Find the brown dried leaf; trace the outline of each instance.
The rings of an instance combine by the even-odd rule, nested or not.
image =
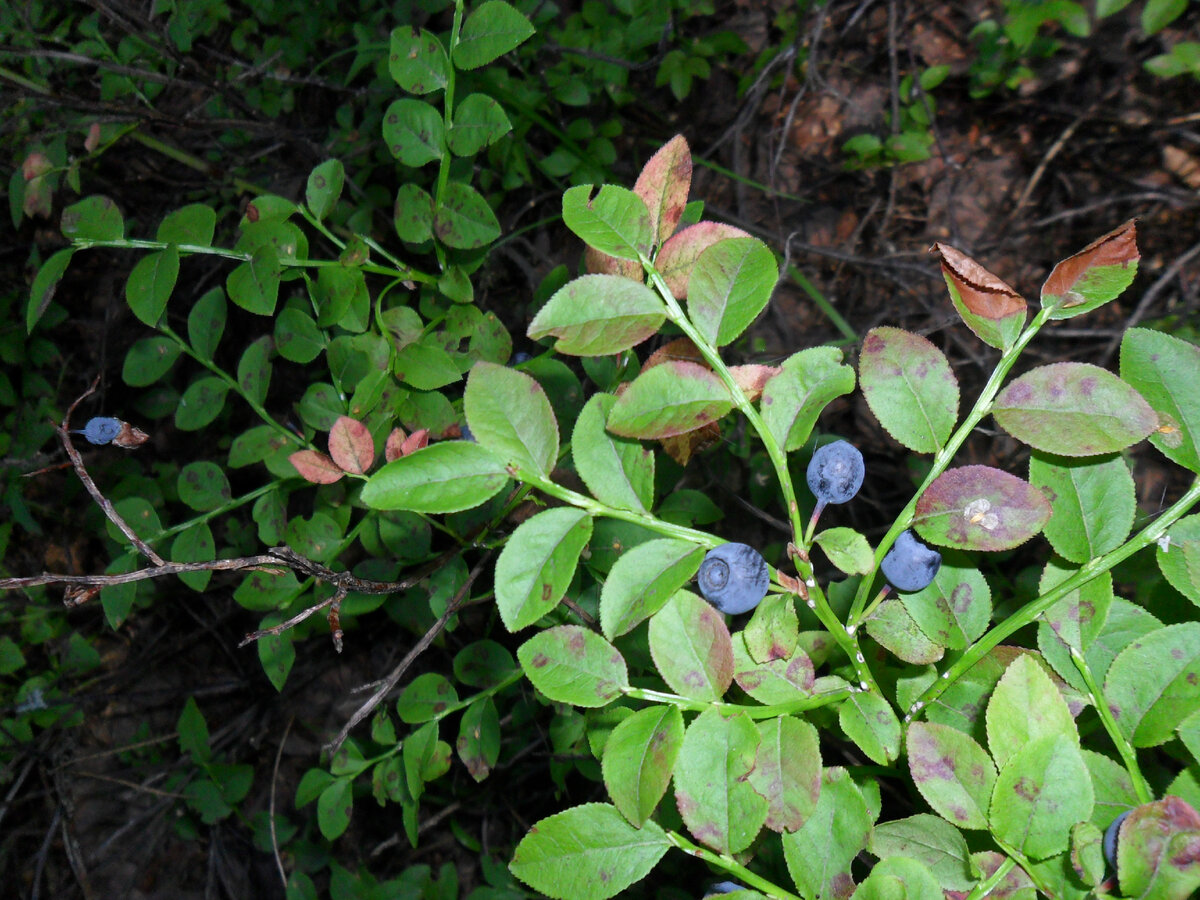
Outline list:
[[[134,449],[147,441],[149,437],[147,433],[126,422],[122,422],[122,426],[116,437],[111,441],[114,445],[123,449]]]
[[[314,450],[301,450],[290,455],[289,460],[304,479],[316,484],[333,484],[343,477],[344,471],[340,468],[326,455]]]
[[[933,245],[942,257],[942,268],[945,275],[952,280],[963,302],[971,313],[986,319],[996,321],[1026,310],[1026,301],[1013,288],[962,252],[948,245],[938,242]]]
[[[681,220],[687,201],[692,172],[692,160],[686,139],[681,135],[676,135],[655,153],[642,170],[634,186],[634,192],[642,198],[649,212],[656,243],[660,244],[672,235]]]
[[[768,380],[783,370],[779,367],[757,365],[730,366],[730,372],[733,376],[735,381],[752,403],[759,399]]]
[[[360,422],[347,416],[340,416],[330,429],[328,446],[332,460],[346,472],[354,474],[364,474],[370,467],[374,460],[375,450],[373,440],[367,427]]]
[[[661,439],[660,443],[666,453],[681,466],[685,466],[693,455],[715,445],[720,439],[720,430],[718,422],[711,422],[692,431],[674,436]]]
[[[1140,256],[1136,243],[1136,220],[1129,220],[1091,243],[1081,251],[1057,264],[1043,286],[1041,295],[1067,298],[1079,282],[1087,276],[1093,269],[1111,266],[1126,266],[1139,260]],[[1071,306],[1071,302],[1064,302],[1063,306]]]
[[[1195,190],[1200,190],[1200,159],[1182,148],[1167,144],[1163,149],[1163,164],[1165,169],[1189,187]]]

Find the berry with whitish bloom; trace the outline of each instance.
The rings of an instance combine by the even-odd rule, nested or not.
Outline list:
[[[865,471],[864,461],[861,452],[851,444],[842,439],[822,446],[815,451],[807,469],[806,478],[808,486],[820,505],[844,503],[853,498],[858,492],[863,482]]]
[[[732,893],[747,890],[743,885],[733,881],[723,881],[709,886],[706,890],[705,897]]]
[[[1105,858],[1115,870],[1117,866],[1117,854],[1119,838],[1119,829],[1132,810],[1126,810],[1110,823],[1104,834],[1103,841],[1103,850]]]
[[[881,563],[881,569],[889,584],[898,591],[907,592],[920,591],[932,582],[941,566],[941,554],[925,545],[915,537],[911,531],[907,530],[899,535]]]
[[[743,543],[728,543],[709,551],[697,572],[697,582],[700,592],[707,601],[722,613],[737,614],[746,612],[756,607],[767,594],[770,581],[769,571],[765,559],[753,548]]]
[[[119,419],[112,417],[93,417],[85,425],[83,429],[74,431],[73,433],[82,433],[88,442],[95,445],[104,445],[113,441],[121,432],[123,423]]]

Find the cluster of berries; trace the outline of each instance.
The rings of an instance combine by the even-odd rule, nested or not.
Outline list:
[[[744,613],[756,607],[769,590],[769,572],[765,560],[754,548],[742,543],[729,543],[711,550],[706,556],[697,575],[698,588],[705,599],[721,612],[729,614]],[[815,450],[806,474],[807,485],[817,501],[813,516],[814,522],[827,505],[844,503],[856,496],[864,480],[865,466],[860,450],[840,439]],[[919,591],[931,583],[941,566],[941,555],[918,540],[910,530],[901,533],[881,563],[881,569],[889,584],[897,590],[906,592]]]

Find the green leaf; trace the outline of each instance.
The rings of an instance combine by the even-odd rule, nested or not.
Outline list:
[[[625,552],[611,569],[601,591],[599,612],[602,632],[610,641],[629,632],[641,622],[658,612],[697,572],[707,549],[689,541],[667,538],[649,541]]]
[[[455,109],[453,122],[447,137],[448,148],[457,156],[470,156],[491,145],[512,130],[512,125],[502,106],[490,96],[478,92],[467,96]]]
[[[430,339],[428,343],[424,338],[421,342],[410,344],[397,353],[393,363],[393,370],[397,379],[420,390],[434,390],[461,381],[461,372],[449,354]]]
[[[206,522],[197,522],[178,534],[173,542],[170,556],[171,562],[209,562],[215,559],[215,544],[210,528]],[[212,571],[201,571],[179,573],[179,579],[190,588],[198,592],[205,591],[211,579]]]
[[[932,543],[967,550],[1001,551],[1018,546],[1039,532],[1051,516],[1051,507],[1045,496],[1028,482],[995,468],[973,465],[948,470],[938,477],[921,496],[916,505],[913,524],[917,532]]]
[[[922,632],[934,643],[956,650],[963,650],[986,631],[991,619],[992,606],[989,585],[979,569],[962,564],[964,557],[955,551],[944,553],[942,564],[930,585],[918,592],[901,594],[898,598]]]
[[[1183,13],[1187,5],[1187,0],[1149,0],[1142,11],[1141,24],[1145,35],[1153,35],[1171,23]]]
[[[1078,734],[1066,702],[1045,671],[1031,655],[1021,655],[1012,662],[994,690],[987,706],[986,721],[988,744],[992,757],[1001,769],[1025,746],[1033,741],[1047,736],[1064,735],[1078,743]]]
[[[997,423],[1014,437],[1038,450],[1064,456],[1093,456],[1121,450],[1149,436],[1159,425],[1158,417],[1138,392],[1110,372],[1090,364],[1066,362],[1038,367],[1010,383],[993,402],[992,413]]]
[[[618,353],[634,346],[655,334],[665,321],[666,311],[662,301],[647,285],[616,275],[595,274],[582,276],[566,284],[553,295],[529,325],[528,336],[535,341],[549,335],[558,338],[554,349],[560,353],[582,356],[601,356]]]
[[[971,829],[986,829],[989,825],[987,815],[996,779],[996,768],[983,748],[968,735],[947,725],[914,721],[908,726],[906,747],[910,771],[914,784],[935,812],[960,828]]]
[[[519,526],[509,538],[497,561],[495,577],[496,603],[505,627],[514,632],[534,623],[557,606],[571,583],[581,553],[592,534],[592,519],[586,511],[570,507],[561,507],[540,512]]]
[[[390,104],[384,114],[382,126],[383,139],[392,155],[408,166],[418,167],[443,157],[445,140],[443,119],[437,109],[426,102],[405,97]]]
[[[1048,456],[1035,452],[1030,459],[1030,483],[1041,490],[1052,504],[1053,512],[1044,529],[1047,539],[1058,554],[1071,562],[1082,564],[1120,546],[1128,536],[1132,525],[1136,502],[1134,481],[1122,456],[1092,457],[1082,460]]]
[[[322,791],[318,798],[317,819],[319,829],[326,840],[332,841],[341,836],[348,828],[353,808],[353,777],[342,777],[336,779]]]
[[[1129,286],[1137,272],[1139,253],[1136,243],[1135,221],[1130,220],[1087,246],[1084,250],[1057,264],[1041,289],[1041,306],[1053,309],[1050,319],[1067,319],[1092,310],[1115,298]]]
[[[872,817],[862,793],[843,768],[825,769],[819,798],[815,810],[799,830],[783,834],[782,841],[787,868],[801,895],[807,898],[830,898],[843,895],[840,887],[852,884],[850,873],[852,862],[866,845],[872,822]]]
[[[754,769],[750,775],[750,783],[768,802],[767,828],[778,833],[792,832],[801,827],[815,811],[821,790],[822,770],[817,729],[807,722],[794,716],[777,716],[758,723],[759,746]]]
[[[900,723],[890,704],[881,695],[871,692],[854,692],[839,705],[838,715],[841,728],[866,756],[880,765],[888,765],[898,757],[901,737]]]
[[[30,294],[26,309],[26,331],[30,333],[50,304],[60,281],[76,249],[71,246],[53,254],[40,268],[31,285]]]
[[[925,338],[897,328],[879,327],[871,330],[864,340],[859,369],[859,380],[864,396],[877,420],[900,444],[918,453],[932,453],[941,450],[953,429],[957,418],[959,395],[958,384],[943,353]]]
[[[903,857],[914,859],[924,864],[937,879],[942,888],[958,891],[969,891],[976,882],[969,850],[962,832],[943,819],[929,814],[919,814],[878,824],[872,830],[869,845],[870,852],[880,858]]]
[[[592,396],[579,414],[571,439],[571,452],[577,473],[597,500],[609,506],[639,512],[647,512],[654,504],[654,454],[639,442],[614,436],[606,430],[605,423],[616,399],[612,394],[599,393]]]
[[[1004,350],[1012,347],[1023,328],[1027,315],[1027,303],[1014,289],[968,256],[955,248],[938,242],[933,245],[942,257],[942,271],[953,305],[970,329],[982,340],[994,347]]]
[[[319,382],[310,385],[305,391],[298,406],[298,411],[303,422],[316,430],[328,430],[338,418],[346,413],[346,405],[332,385]]]
[[[94,195],[85,198],[63,210],[60,222],[60,229],[64,236],[75,241],[114,241],[122,239],[124,235],[124,224],[123,219],[113,200],[103,195]]]
[[[177,722],[180,751],[191,756],[197,765],[211,759],[212,754],[209,744],[209,731],[204,717],[193,696],[189,696]]]
[[[188,316],[188,338],[193,350],[203,359],[212,359],[224,330],[227,314],[227,306],[224,293],[219,286],[208,291],[197,300]]]
[[[664,704],[637,711],[617,725],[605,742],[602,769],[604,783],[615,805],[634,826],[640,828],[651,815],[666,791],[684,736],[683,718],[678,708]]]
[[[1074,648],[1087,659],[1087,653],[1105,625],[1114,599],[1111,573],[1104,573],[1067,594],[1044,613],[1038,627],[1038,646],[1045,659],[1065,682],[1077,690],[1087,693],[1086,684],[1072,658],[1069,648]],[[1044,568],[1038,586],[1039,593],[1043,595],[1079,571],[1075,566],[1056,558],[1049,561]]]
[[[411,94],[422,95],[447,87],[450,72],[448,57],[444,48],[435,35],[423,29],[407,26],[393,29],[390,37],[389,72],[398,85]]]
[[[282,268],[276,251],[271,246],[263,246],[253,251],[251,260],[239,264],[227,278],[226,287],[230,300],[247,311],[261,315],[272,315],[275,309]]]
[[[480,782],[485,779],[498,760],[501,744],[499,717],[495,704],[491,697],[484,696],[474,701],[463,714],[456,744],[456,751],[474,780]]]
[[[185,206],[166,215],[157,229],[156,240],[167,243],[201,246],[211,246],[215,232],[216,214],[212,208],[203,204],[196,203]]]
[[[263,336],[249,344],[239,360],[237,371],[237,380],[246,397],[255,402],[261,404],[265,401],[271,376],[270,354],[273,346],[270,336]]]
[[[865,575],[870,573],[875,566],[874,554],[865,537],[852,529],[844,527],[836,527],[817,534],[812,540],[821,547],[832,564],[844,573]]]
[[[1158,415],[1158,423],[1149,440],[1164,456],[1196,473],[1200,472],[1200,347],[1170,335],[1141,328],[1129,328],[1121,341],[1120,360],[1121,377],[1140,393]]]
[[[786,703],[811,696],[815,681],[813,662],[798,644],[790,656],[774,658],[760,664],[749,654],[744,631],[733,641],[734,677],[740,687],[756,700],[764,704]]]
[[[654,239],[649,213],[643,200],[630,190],[613,185],[604,185],[592,196],[593,185],[580,185],[569,189],[563,195],[562,210],[564,224],[589,246],[610,256],[637,261],[649,256]]]
[[[520,646],[517,655],[523,670],[533,685],[550,700],[587,708],[602,707],[621,694],[629,684],[627,664],[621,654],[598,634],[578,626],[565,625],[543,630]]]
[[[548,478],[557,461],[559,438],[555,416],[544,390],[532,377],[514,369],[481,360],[472,367],[464,394],[463,405],[468,424],[477,441],[504,462],[526,472]]]
[[[416,677],[405,688],[397,700],[396,707],[400,720],[408,724],[418,724],[430,722],[441,715],[445,710],[458,702],[458,695],[452,683],[443,675],[430,671]]]
[[[1072,826],[1077,822],[1087,820],[1092,812],[1094,797],[1090,776],[1080,753],[1077,736],[1049,734],[1035,739],[1021,747],[1001,769],[995,783],[990,813],[990,827],[994,834],[1034,859],[1043,859],[1067,849]]]
[[[1169,583],[1195,604],[1200,606],[1200,516],[1192,515],[1180,519],[1171,529],[1164,544],[1160,543],[1156,552],[1157,563]]]
[[[654,663],[663,679],[672,690],[693,699],[711,702],[719,701],[731,684],[734,670],[733,648],[729,632],[722,615],[694,594],[680,590],[649,621],[649,644]]]
[[[179,357],[181,350],[177,343],[163,335],[154,335],[135,342],[127,353],[123,364],[122,377],[126,384],[136,387],[143,387],[151,385],[163,377]]]
[[[539,821],[518,844],[509,867],[513,874],[534,889],[556,900],[603,900],[617,895],[646,876],[672,845],[665,832],[652,820],[639,829],[629,825],[613,805],[593,803],[571,808]]]
[[[198,461],[187,464],[179,473],[177,484],[180,500],[193,509],[201,512],[216,509],[230,501],[231,495],[229,482],[221,468],[210,461]]]
[[[504,464],[482,446],[464,441],[448,441],[430,445],[384,466],[368,479],[361,492],[361,499],[369,508],[404,510],[428,513],[447,513],[470,509],[483,503],[501,490],[509,479]]]
[[[514,49],[535,33],[535,29],[527,18],[512,6],[501,0],[488,0],[474,10],[463,24],[458,41],[452,49],[454,65],[461,70],[476,69],[493,61]]]
[[[733,407],[732,398],[727,388],[712,371],[697,363],[680,360],[669,360],[645,371],[633,381],[612,407],[607,424],[608,429],[618,435],[636,438],[665,438],[693,431],[726,415]]]
[[[229,388],[228,384],[223,380],[214,376],[208,376],[196,380],[185,390],[175,414],[176,427],[184,431],[192,431],[200,429],[212,422],[222,411]]]
[[[1164,627],[1141,637],[1124,648],[1109,667],[1103,692],[1120,730],[1135,747],[1153,747],[1170,740],[1179,724],[1200,707],[1200,622],[1186,622]]]
[[[335,158],[320,164],[311,171],[307,180],[305,199],[306,204],[318,221],[326,219],[334,209],[343,189],[345,173],[342,162]]]
[[[687,728],[675,766],[674,777],[676,801],[682,821],[697,840],[723,853],[739,853],[751,844],[766,820],[768,801],[755,790],[747,779],[754,767],[759,740],[758,732],[750,717],[740,712],[727,716],[715,709],[708,709],[700,714]]]
[[[483,639],[469,644],[456,654],[453,661],[454,677],[462,684],[473,687],[486,688],[500,683],[518,668],[516,663],[507,648],[493,640]]]
[[[755,609],[750,621],[743,630],[742,634],[748,653],[753,660],[760,663],[776,659],[790,658],[799,645],[798,619],[791,595],[768,594]]]
[[[681,229],[666,239],[654,260],[655,268],[662,276],[674,297],[681,299],[688,297],[690,277],[699,256],[714,243],[730,238],[745,238],[750,236],[740,229],[726,224],[705,221]]]
[[[755,238],[734,238],[720,241],[706,248],[699,256],[690,277],[688,299],[689,316],[699,332],[717,347],[731,343],[752,323],[767,305],[778,279],[778,272],[774,255],[765,244]]]
[[[853,391],[856,380],[853,368],[843,364],[843,353],[839,348],[821,346],[807,349],[793,355],[782,363],[782,371],[766,382],[760,402],[761,413],[768,429],[781,447],[788,451],[797,450],[807,442],[820,413],[830,401]]]
[[[476,249],[484,247],[496,240],[501,234],[500,225],[487,201],[470,185],[454,180],[448,182],[434,213],[432,226],[434,235],[448,247],[456,249]]]
[[[179,251],[174,244],[163,250],[145,255],[134,267],[126,283],[126,300],[132,312],[146,325],[155,327],[165,311],[168,300],[177,280],[179,268]]]
[[[875,641],[906,662],[918,665],[926,665],[940,660],[944,656],[945,647],[928,636],[910,615],[906,606],[898,600],[889,598],[883,601],[865,623],[868,633]]]
[[[324,351],[326,345],[324,333],[319,329],[310,315],[295,307],[287,307],[276,317],[274,334],[275,348],[283,358],[295,363],[304,364],[311,362]]]
[[[911,898],[928,898],[932,900],[939,900],[945,895],[939,881],[925,864],[918,860],[902,856],[884,858],[873,868],[868,876],[852,895],[853,900],[893,900],[898,897]]]
[[[403,241],[411,243],[421,243],[431,239],[433,234],[433,199],[423,188],[411,183],[406,183],[398,188],[394,208],[393,223],[398,237]]]

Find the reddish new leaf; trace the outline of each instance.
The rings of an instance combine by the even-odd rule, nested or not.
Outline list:
[[[1026,315],[1026,301],[1013,288],[968,256],[955,248],[938,242],[933,245],[942,257],[942,270],[954,305],[969,328],[990,345],[1003,349],[1011,345],[1023,326]]]
[[[645,165],[634,186],[634,192],[642,198],[648,208],[656,243],[661,243],[671,236],[681,220],[687,201],[692,171],[692,160],[686,139],[681,135],[677,135],[655,153]]]
[[[934,481],[917,502],[913,525],[922,538],[938,545],[970,550],[1001,551],[1018,546],[1039,532],[1051,516],[1051,506],[1042,492],[1024,480],[989,466],[973,465],[947,470]]]
[[[680,299],[686,298],[690,276],[697,259],[704,250],[721,240],[736,237],[750,237],[747,233],[733,226],[705,221],[687,227],[667,239],[655,259],[655,267],[661,275],[674,296]]]
[[[404,440],[400,448],[401,456],[408,456],[429,445],[430,434],[428,429],[422,428],[415,431]]]
[[[344,472],[334,461],[324,454],[313,450],[301,450],[290,455],[289,460],[304,479],[316,484],[332,484],[343,478]]]
[[[367,426],[348,416],[340,416],[331,427],[328,444],[331,459],[345,471],[354,474],[364,474],[373,463],[375,452],[373,440]]]
[[[1136,272],[1140,254],[1137,248],[1135,220],[1130,220],[1090,244],[1080,252],[1059,263],[1053,270],[1042,288],[1041,297],[1043,306],[1054,308],[1052,319],[1065,319],[1089,311],[1118,296],[1131,282]]]
[[[406,434],[403,428],[395,427],[389,434],[385,443],[384,453],[386,462],[391,462],[403,456],[403,445],[406,439]]]

